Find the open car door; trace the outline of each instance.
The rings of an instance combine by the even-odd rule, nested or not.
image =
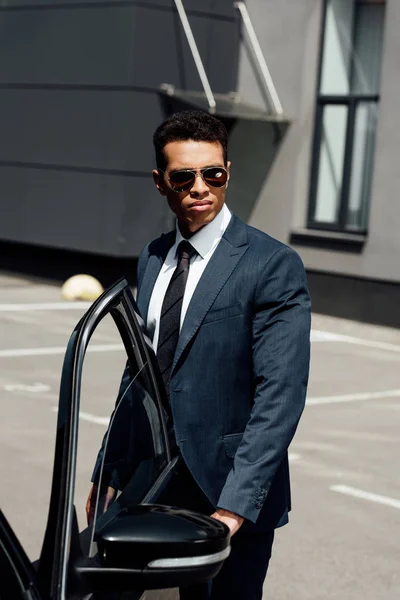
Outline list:
[[[174,473],[179,458],[171,456],[167,433],[172,430],[170,410],[153,350],[127,282],[122,279],[104,293],[90,308],[78,323],[69,340],[62,370],[51,498],[47,526],[37,573],[37,588],[42,598],[57,600],[86,597],[92,593],[140,592],[146,589],[157,589],[187,585],[210,579],[216,575],[229,553],[229,530],[223,524],[208,517],[156,504],[157,500]],[[85,459],[92,454],[96,464],[92,477],[97,487],[92,522],[88,528],[84,508],[84,499],[90,487],[90,472],[86,464],[83,469],[84,491],[80,494],[77,476],[78,450]],[[81,429],[89,422],[91,427],[104,420],[109,422],[103,440],[81,443]],[[101,404],[105,395],[110,397],[115,406],[110,419],[83,412],[81,403],[84,395],[92,412],[105,411]],[[106,496],[110,489],[114,492],[112,501]],[[101,362],[93,360],[101,356]],[[101,450],[95,459],[100,444]]]

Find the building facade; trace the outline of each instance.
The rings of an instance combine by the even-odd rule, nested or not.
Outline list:
[[[152,186],[151,171],[154,166],[151,136],[158,123],[172,111],[193,106],[210,110],[178,6],[182,5],[217,105],[212,111],[226,122],[229,132],[233,171],[228,203],[246,221],[296,248],[307,268],[315,310],[346,317],[399,325],[398,307],[400,300],[400,210],[397,192],[400,170],[397,164],[397,149],[400,138],[396,67],[399,50],[400,2],[389,0],[245,0],[251,30],[234,0],[69,0],[3,0],[0,10],[0,239],[15,244],[56,248],[117,258],[136,257],[144,243],[172,225],[170,213]]]
[[[400,4],[394,0],[351,0],[256,2],[247,2],[256,26],[264,32],[260,39],[284,107],[291,124],[249,222],[292,245],[299,251],[307,268],[315,310],[373,322],[400,325],[398,316],[400,271],[400,204],[397,195],[400,179],[396,157],[400,136],[397,102],[399,83],[394,71],[400,44],[397,29],[400,19]],[[245,80],[246,93],[250,89]]]

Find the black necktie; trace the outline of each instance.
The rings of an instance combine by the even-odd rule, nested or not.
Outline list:
[[[188,241],[181,241],[178,247],[178,261],[177,266],[172,276],[163,301],[159,329],[159,337],[157,351],[157,358],[167,392],[169,392],[169,385],[171,370],[175,352],[179,337],[181,312],[183,299],[189,271],[190,260],[196,252]]]

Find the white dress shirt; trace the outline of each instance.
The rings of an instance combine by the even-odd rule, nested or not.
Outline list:
[[[231,213],[225,204],[213,221],[203,227],[188,240],[197,253],[191,260],[190,267],[182,304],[180,327],[182,326],[190,301],[201,277],[206,267],[221,239],[231,219]],[[178,262],[177,249],[180,242],[184,239],[176,223],[176,239],[174,244],[168,252],[153,289],[149,305],[147,320],[147,325],[149,333],[152,338],[155,352],[157,351],[159,332],[159,325],[162,305],[170,280]]]

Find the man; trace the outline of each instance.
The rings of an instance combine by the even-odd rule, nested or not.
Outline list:
[[[181,598],[210,598],[214,600],[261,600],[263,582],[267,571],[275,529],[287,523],[290,506],[289,476],[287,451],[304,407],[309,365],[310,303],[303,264],[294,251],[266,234],[248,226],[230,212],[224,202],[231,166],[227,156],[227,131],[220,121],[204,112],[186,111],[171,116],[153,134],[158,169],[153,171],[155,185],[177,217],[176,230],[150,243],[141,253],[138,265],[138,306],[148,326],[170,399],[176,441],[185,464],[176,488],[168,492],[165,501],[208,513],[228,526],[232,536],[232,551],[220,573],[211,584],[181,590]]]

